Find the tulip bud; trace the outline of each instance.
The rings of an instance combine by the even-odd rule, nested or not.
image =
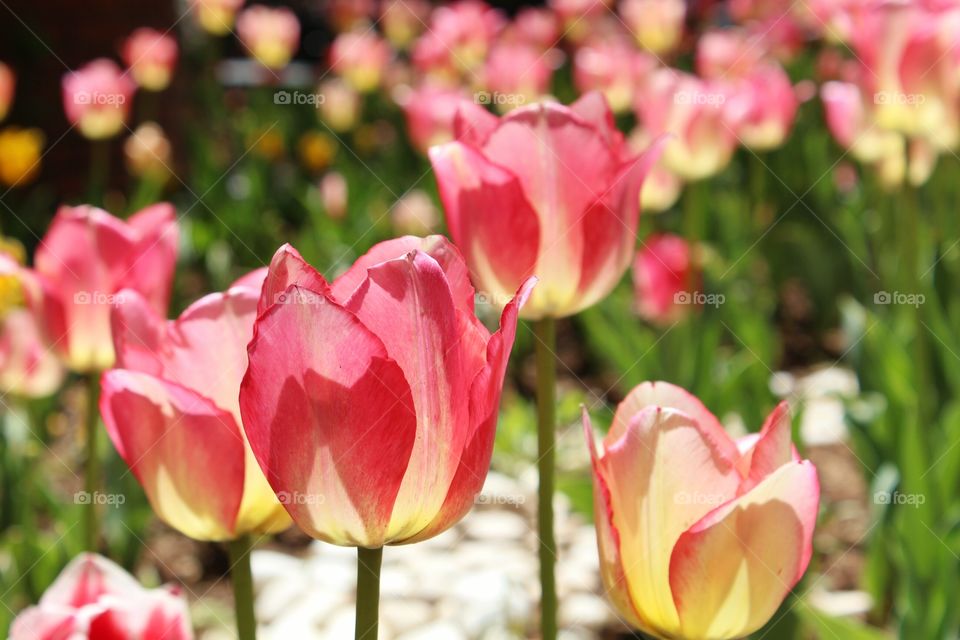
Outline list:
[[[661,381],[637,386],[619,406],[601,446],[597,448],[589,418],[584,410],[584,428],[592,458],[596,525],[602,577],[606,593],[626,622],[645,633],[659,638],[709,638],[719,640],[746,637],[766,623],[804,573],[812,556],[812,539],[819,506],[819,486],[816,468],[808,460],[800,460],[792,446],[788,408],[784,402],[770,414],[759,433],[734,441],[699,400],[682,389]]]
[[[11,68],[0,61],[0,122],[5,118],[13,101],[16,78]]]
[[[111,138],[122,130],[127,119],[136,86],[113,61],[106,59],[97,59],[78,70],[66,73],[62,80],[63,103],[67,118],[87,138],[93,140]]]
[[[122,53],[123,59],[136,83],[142,88],[149,91],[161,91],[169,85],[178,55],[177,42],[173,37],[150,28],[141,28],[136,30],[128,37],[123,46]]]
[[[73,559],[42,596],[38,605],[26,609],[17,616],[10,629],[10,640],[53,640],[91,638],[136,638],[142,640],[192,640],[193,636],[187,605],[178,588],[170,586],[147,590],[120,567],[104,557],[93,554],[83,554]]]
[[[146,122],[139,126],[124,143],[124,151],[127,169],[131,175],[165,182],[171,173],[172,154],[170,141],[165,135],[161,127],[156,122]]]
[[[222,36],[231,32],[237,11],[242,7],[244,0],[190,0],[191,7],[201,27],[211,35]]]
[[[659,143],[643,154],[634,155],[615,126],[611,112],[601,94],[591,92],[569,107],[549,102],[519,108],[499,119],[472,103],[465,103],[455,125],[457,140],[429,150],[451,236],[463,250],[475,282],[498,300],[506,300],[512,289],[532,274],[541,280],[522,314],[530,319],[570,316],[606,296],[620,279],[632,259],[639,214],[640,191],[646,175],[659,154]]]
[[[334,131],[340,133],[348,131],[355,127],[359,119],[362,105],[360,96],[355,89],[339,78],[332,78],[322,82],[318,88],[318,93],[324,97],[318,104],[320,119]]]
[[[39,173],[45,137],[40,129],[22,129],[15,127],[8,127],[0,132],[0,183],[8,187],[22,186],[33,181]]]
[[[299,21],[292,11],[284,7],[272,8],[260,5],[254,5],[244,10],[237,19],[237,33],[242,43],[252,56],[267,68],[278,70],[286,66],[296,52],[299,45],[300,31]]]
[[[518,310],[533,283],[529,280],[505,306],[499,331],[491,335],[473,314],[474,293],[465,264],[454,246],[438,235],[423,239],[408,236],[378,244],[331,284],[287,245],[274,255],[261,295],[260,309],[249,353],[249,367],[240,391],[241,414],[250,444],[268,480],[299,527],[313,537],[333,544],[371,548],[419,541],[435,536],[459,521],[473,505],[489,466],[505,367],[513,342]]]

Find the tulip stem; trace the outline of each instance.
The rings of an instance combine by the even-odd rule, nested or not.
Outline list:
[[[358,546],[357,588],[356,607],[355,640],[377,640],[378,634],[379,600],[380,596],[380,577],[383,548],[369,549]]]
[[[228,547],[231,566],[230,571],[233,586],[236,620],[238,640],[256,640],[256,623],[253,604],[253,585],[250,558],[253,542],[250,534],[245,534],[236,539],[229,542]]]
[[[556,368],[555,346],[556,342],[556,327],[554,319],[549,317],[533,322],[537,376],[538,437],[538,465],[539,481],[538,504],[538,524],[541,594],[541,637],[545,640],[555,640],[557,633],[557,600],[555,580],[556,547],[554,533],[553,499],[555,478]]]
[[[90,144],[91,149],[88,202],[93,205],[101,207],[104,205],[104,199],[108,184],[109,176],[110,153],[109,140],[93,140]]]
[[[99,408],[100,381],[98,372],[89,373],[86,380],[87,388],[85,430],[85,446],[86,450],[85,471],[85,489],[87,500],[84,523],[85,545],[86,550],[95,552],[98,548],[99,534],[99,526],[97,498],[96,494],[99,490],[100,474],[100,463],[98,451]]]

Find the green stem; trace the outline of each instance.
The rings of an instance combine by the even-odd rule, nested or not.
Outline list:
[[[97,206],[103,206],[105,193],[107,189],[109,176],[109,159],[110,144],[108,140],[95,140],[90,142],[91,153],[88,189],[88,203]]]
[[[230,570],[233,587],[238,640],[256,640],[256,623],[253,605],[253,585],[250,558],[253,542],[249,533],[227,543],[231,566]]]
[[[380,575],[382,560],[383,548],[369,549],[358,546],[357,588],[356,607],[355,640],[377,640],[378,636],[379,603],[380,595]]]
[[[919,250],[922,240],[920,236],[922,222],[920,208],[917,201],[918,194],[915,187],[906,184],[903,188],[903,209],[899,214],[906,217],[906,224],[902,225],[905,236],[902,241],[903,251],[903,268],[905,272],[905,283],[906,293],[915,296],[923,295],[920,273]],[[922,304],[914,306],[905,305],[911,317],[914,340],[914,356],[917,375],[916,383],[918,416],[921,425],[927,425],[934,416],[929,415],[928,396],[935,393],[935,387],[930,386],[930,360],[927,348],[926,331],[922,317]]]
[[[545,318],[533,323],[537,375],[538,437],[538,462],[539,482],[538,505],[538,523],[541,594],[541,636],[543,640],[555,640],[557,633],[557,600],[555,578],[556,546],[554,536],[553,500],[555,477],[556,371],[556,327],[554,318]]]
[[[96,551],[98,547],[99,531],[98,507],[96,498],[100,485],[100,462],[98,452],[99,410],[100,378],[98,373],[94,372],[87,375],[87,410],[85,424],[86,453],[85,470],[85,489],[88,499],[87,508],[85,512],[85,548],[90,551]]]

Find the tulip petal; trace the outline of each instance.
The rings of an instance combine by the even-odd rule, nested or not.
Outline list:
[[[76,557],[68,564],[45,592],[40,601],[42,605],[61,605],[73,608],[93,603],[105,594],[120,595],[141,590],[140,586],[133,577],[113,562],[97,554],[85,553]]]
[[[190,537],[200,540],[223,540],[232,538],[244,488],[245,454],[243,438],[232,414],[186,388],[147,374],[121,369],[105,372],[102,381],[101,411],[108,432],[121,456],[141,483],[154,510],[162,520]]]
[[[748,635],[766,623],[805,571],[810,559],[813,530],[818,510],[819,488],[816,470],[809,461],[788,463],[764,479],[750,492],[713,511],[681,536],[673,552],[670,565],[670,584],[679,613],[682,637],[737,638]]]
[[[472,431],[468,437],[455,474],[440,510],[429,525],[406,542],[415,542],[432,537],[447,529],[461,519],[473,505],[477,494],[481,491],[490,465],[504,375],[511,350],[514,342],[519,311],[528,298],[536,282],[536,278],[530,278],[523,284],[515,297],[503,310],[500,321],[500,329],[490,337],[486,347],[486,365],[474,376],[470,391],[470,424]]]
[[[135,288],[141,292],[158,312],[165,313],[169,302],[177,254],[179,237],[175,208],[170,203],[160,203],[146,208],[132,215],[126,223],[139,236],[133,249],[134,255],[128,271],[124,274],[123,279],[137,284]]]
[[[430,157],[435,172],[450,234],[471,267],[474,281],[497,290],[481,292],[503,300],[500,304],[504,304],[525,279],[532,275],[537,263],[540,239],[540,222],[525,196],[517,178],[509,172],[493,164],[468,145],[453,142],[430,149]]]
[[[399,366],[388,355],[382,341],[353,315],[329,298],[322,303],[273,304],[258,320],[255,335],[249,347],[249,367],[240,390],[240,404],[247,437],[265,475],[296,523],[312,537],[340,545],[377,547],[387,543],[387,527],[417,434],[417,416],[409,387]],[[294,299],[309,299],[312,292],[291,285],[286,292]]]
[[[428,525],[442,505],[462,454],[470,428],[468,386],[461,350],[460,327],[444,272],[435,260],[423,252],[415,251],[406,256],[375,265],[368,270],[368,277],[345,305],[365,326],[382,340],[389,357],[399,365],[411,390],[418,423],[417,436],[407,471],[397,497],[390,525],[390,537],[402,539],[415,534]]]
[[[481,147],[499,124],[499,119],[485,108],[473,101],[461,100],[453,120],[453,133],[454,139],[474,147]]]
[[[277,251],[271,260],[266,277],[263,283],[257,310],[258,315],[262,314],[266,309],[275,304],[288,302],[283,296],[290,285],[295,284],[308,291],[323,295],[327,294],[330,288],[325,278],[313,267],[306,262],[295,248],[288,244],[284,244]]]
[[[756,442],[742,455],[738,467],[745,478],[739,493],[746,493],[766,477],[785,464],[793,459],[792,434],[788,403],[780,402],[766,419]]]
[[[596,129],[609,145],[617,145],[622,143],[622,135],[616,127],[614,116],[606,99],[600,91],[590,91],[584,94],[569,106],[571,110]]]
[[[599,473],[609,489],[612,522],[620,536],[620,555],[631,596],[646,630],[670,630],[677,626],[677,613],[669,588],[669,570],[670,554],[680,535],[715,507],[735,497],[740,478],[734,466],[736,459],[719,443],[709,427],[694,418],[675,409],[648,406],[631,417],[625,428],[610,433],[605,441],[605,451],[600,458]],[[728,439],[724,441],[730,447],[735,446]]]

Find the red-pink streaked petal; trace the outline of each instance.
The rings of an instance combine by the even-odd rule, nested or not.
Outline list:
[[[106,427],[121,456],[144,488],[154,510],[162,520],[190,537],[201,540],[225,540],[231,538],[243,494],[245,473],[245,452],[243,438],[232,414],[216,406],[210,401],[183,387],[147,374],[115,368],[103,374],[100,406]]]
[[[258,316],[271,306],[279,302],[284,303],[288,302],[283,296],[289,286],[295,284],[302,289],[322,296],[329,292],[330,288],[325,278],[313,267],[306,262],[295,248],[288,244],[284,244],[277,251],[271,261],[268,272],[262,285],[260,299],[258,305]]]
[[[378,547],[388,542],[387,529],[395,501],[417,436],[417,417],[409,386],[400,367],[389,357],[383,343],[352,314],[330,299],[318,303],[309,296],[312,292],[292,286],[286,291],[296,303],[272,305],[258,320],[258,327],[248,350],[250,363],[240,391],[240,407],[249,443],[272,488],[281,496],[293,520],[310,536],[339,545]]]
[[[74,558],[61,572],[57,578],[45,592],[40,601],[41,605],[61,605],[74,608],[93,603],[104,595],[115,595],[119,596],[141,590],[140,586],[128,573],[112,562],[96,554],[84,553]]]
[[[819,505],[819,486],[816,470],[809,461],[787,463],[764,479],[751,491],[711,512],[682,535],[674,548],[670,565],[670,585],[680,618],[680,628],[684,637],[705,637],[728,638],[747,636],[767,622],[807,568],[812,551],[812,536]]]

